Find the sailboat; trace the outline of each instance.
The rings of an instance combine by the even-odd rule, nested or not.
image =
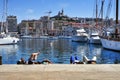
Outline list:
[[[120,51],[120,36],[119,29],[118,25],[119,27],[118,22],[118,12],[119,0],[116,0],[116,23],[114,32],[111,33],[109,32],[104,31],[106,32],[104,33],[103,34],[101,37],[102,46],[107,49],[118,51]]]
[[[3,11],[4,9],[2,18],[3,20],[1,21],[3,21],[1,26],[0,39],[0,45],[3,45],[14,44],[18,43],[19,39],[20,38],[12,37],[11,37],[8,31],[7,19],[6,19],[7,15],[7,4],[8,0],[4,0],[4,5],[3,3],[4,6]],[[4,20],[6,20],[5,23],[4,24]],[[5,28],[5,29],[4,30],[4,28]]]

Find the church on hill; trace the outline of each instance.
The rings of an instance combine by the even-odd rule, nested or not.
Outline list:
[[[62,8],[62,10],[58,12],[58,14],[52,17],[51,18],[51,19],[60,20],[67,20],[69,17],[66,15],[64,15],[64,10]]]

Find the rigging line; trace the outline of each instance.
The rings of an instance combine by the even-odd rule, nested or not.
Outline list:
[[[101,7],[99,14],[98,18],[99,16],[100,18],[100,15],[104,16],[102,14],[103,8],[105,1],[106,0],[102,0]]]
[[[3,0],[3,4],[2,7],[3,5],[2,10],[2,15],[1,18],[2,16],[2,21],[0,22],[4,22],[4,18],[5,10],[5,0]]]
[[[2,22],[4,22],[6,18],[6,12],[7,14],[6,10],[7,12],[6,8],[7,10],[6,4],[7,6],[6,0],[3,0],[3,4],[2,15]]]
[[[109,18],[112,6],[112,0],[109,0],[109,3],[107,9],[106,15],[106,19],[108,19]]]
[[[98,0],[97,2],[97,16],[99,19],[99,14],[98,16],[99,11],[98,10],[99,10],[99,6],[100,4],[98,3],[101,3],[101,0]]]
[[[95,10],[96,4],[94,0],[93,12],[93,17],[96,17],[94,16],[95,14]]]
[[[7,17],[8,7],[8,0],[6,0],[5,5],[6,10],[5,8],[6,11],[6,15]]]
[[[1,23],[1,32],[4,32],[4,28],[5,16],[5,0],[3,0],[3,3],[2,7],[3,5],[2,10]]]

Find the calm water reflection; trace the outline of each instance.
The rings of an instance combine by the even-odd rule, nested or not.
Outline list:
[[[120,52],[116,52],[103,49],[101,45],[93,45],[84,43],[72,42],[71,40],[67,39],[52,40],[44,39],[24,39],[19,43],[21,44],[15,45],[1,45],[0,48],[0,55],[1,55],[4,57],[2,58],[3,64],[16,64],[16,61],[20,59],[22,57],[26,59],[24,60],[27,60],[31,54],[31,53],[36,52],[39,50],[41,51],[41,53],[38,57],[38,60],[41,61],[44,59],[48,59],[52,61],[53,63],[68,64],[69,64],[69,59],[71,55],[73,55],[77,54],[80,60],[82,61],[83,55],[85,55],[90,58],[92,58],[95,54],[97,57],[97,63],[100,64],[113,64],[117,61],[118,62],[120,62]]]

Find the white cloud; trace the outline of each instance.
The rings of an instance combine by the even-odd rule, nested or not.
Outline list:
[[[31,20],[32,19],[37,19],[37,16],[31,15],[27,15],[26,18],[27,19]]]
[[[26,14],[25,19],[36,19],[35,12],[33,9],[30,8],[26,10]]]
[[[26,12],[28,14],[33,14],[34,12],[34,10],[32,9],[27,9]]]

